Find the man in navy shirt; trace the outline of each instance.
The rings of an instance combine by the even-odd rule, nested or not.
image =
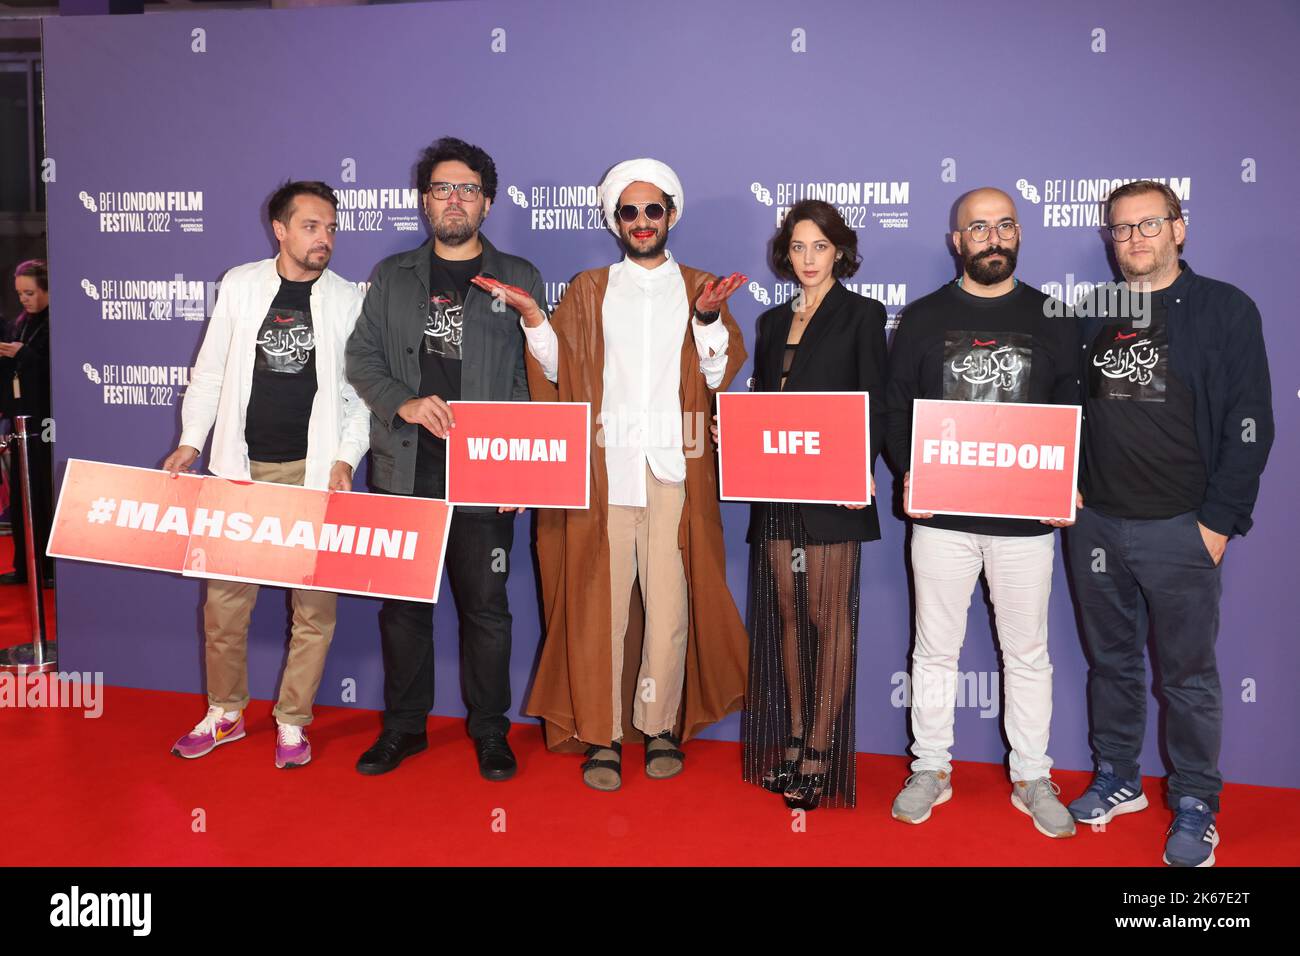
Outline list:
[[[1222,781],[1218,768],[1222,726],[1222,698],[1214,648],[1219,626],[1222,563],[1230,537],[1247,533],[1273,434],[1269,373],[1259,312],[1249,297],[1231,285],[1197,275],[1179,258],[1187,232],[1178,197],[1165,184],[1138,180],[1117,188],[1107,200],[1107,217],[1117,262],[1127,285],[1125,303],[1138,303],[1130,318],[1100,314],[1083,325],[1084,456],[1080,480],[1084,506],[1066,539],[1089,665],[1088,689],[1092,748],[1097,769],[1091,787],[1068,807],[1077,821],[1097,824],[1147,807],[1138,763],[1146,725],[1143,603],[1150,623],[1166,706],[1164,731],[1170,761],[1169,802],[1176,815],[1167,837],[1164,862],[1178,866],[1211,866],[1219,839],[1214,820]]]

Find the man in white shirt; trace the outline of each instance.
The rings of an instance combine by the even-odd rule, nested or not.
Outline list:
[[[519,311],[527,342],[529,385],[534,400],[591,401],[596,425],[592,454],[592,507],[587,511],[542,510],[538,519],[538,551],[547,624],[545,644],[527,711],[546,719],[548,743],[553,749],[587,749],[582,779],[595,789],[614,790],[621,785],[621,740],[628,729],[646,736],[646,773],[653,778],[671,777],[683,769],[682,741],[741,705],[747,655],[745,630],[727,586],[714,457],[706,434],[715,392],[726,389],[746,358],[743,340],[725,302],[746,278],[735,273],[723,280],[679,264],[666,249],[668,231],[680,220],[684,205],[681,185],[671,168],[653,159],[636,159],[613,166],[598,191],[608,224],[622,242],[623,261],[578,275],[550,319],[523,290],[482,278],[473,280]],[[628,628],[634,580],[639,579],[646,613],[639,655],[634,646],[637,627]]]
[[[362,295],[355,285],[326,268],[335,240],[337,197],[324,182],[290,182],[281,187],[268,202],[268,216],[281,248],[277,257],[239,266],[226,273],[183,403],[181,444],[162,464],[174,477],[194,463],[212,432],[209,471],[222,478],[299,485],[322,490],[351,491],[354,470],[369,446],[369,411],[344,376],[344,349],[361,309]],[[249,701],[247,669],[247,629],[259,586],[233,581],[210,580],[207,585],[204,613],[208,714],[173,746],[172,753],[191,760],[245,736],[244,710]],[[274,715],[277,721],[276,767],[304,766],[312,757],[306,733],[335,625],[337,594],[320,590],[294,589],[292,634]]]

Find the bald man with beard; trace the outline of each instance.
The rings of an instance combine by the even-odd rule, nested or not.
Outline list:
[[[971,598],[982,571],[988,583],[1004,665],[1005,730],[1010,746],[1011,803],[1030,817],[1039,832],[1054,838],[1074,836],[1075,826],[1051,780],[1048,747],[1052,697],[1047,621],[1054,552],[1054,528],[1066,523],[909,512],[912,523],[911,555],[916,601],[915,639],[911,675],[912,772],[892,806],[893,817],[915,825],[929,819],[932,808],[952,798],[951,757],[958,664]],[[887,390],[887,449],[901,471],[909,467],[913,402],[918,399],[962,401],[1077,404],[1079,392],[1074,321],[1059,303],[1014,277],[1021,233],[1012,197],[997,188],[982,188],[965,195],[958,204],[951,240],[962,265],[962,275],[904,310],[892,345]],[[996,362],[1000,375],[981,373]],[[904,502],[911,474],[904,473]]]

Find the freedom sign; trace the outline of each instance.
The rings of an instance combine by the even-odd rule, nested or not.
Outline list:
[[[436,603],[452,510],[444,501],[425,498],[312,490],[297,486],[182,474],[175,479],[163,471],[70,458],[60,493],[47,552],[49,556],[217,579]]]
[[[718,409],[720,498],[724,500],[747,500],[842,504],[870,504],[869,396],[863,392],[738,392],[718,394]]]
[[[1074,521],[1078,472],[1081,407],[1076,405],[947,401],[914,400],[908,512]]]
[[[585,509],[589,508],[591,412],[590,403],[450,401],[455,423],[446,441],[446,501],[453,505],[534,507],[541,508]]]

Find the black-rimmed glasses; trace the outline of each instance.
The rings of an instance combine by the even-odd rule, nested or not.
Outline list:
[[[479,198],[482,193],[482,186],[478,184],[468,183],[432,182],[425,187],[425,191],[432,194],[436,199],[443,200],[449,199],[454,190],[463,202],[472,202]]]
[[[1117,242],[1124,242],[1130,240],[1135,224],[1142,237],[1153,238],[1161,233],[1165,221],[1173,221],[1174,217],[1152,217],[1141,221],[1136,224],[1125,223],[1113,224],[1109,228],[1112,239]]]

